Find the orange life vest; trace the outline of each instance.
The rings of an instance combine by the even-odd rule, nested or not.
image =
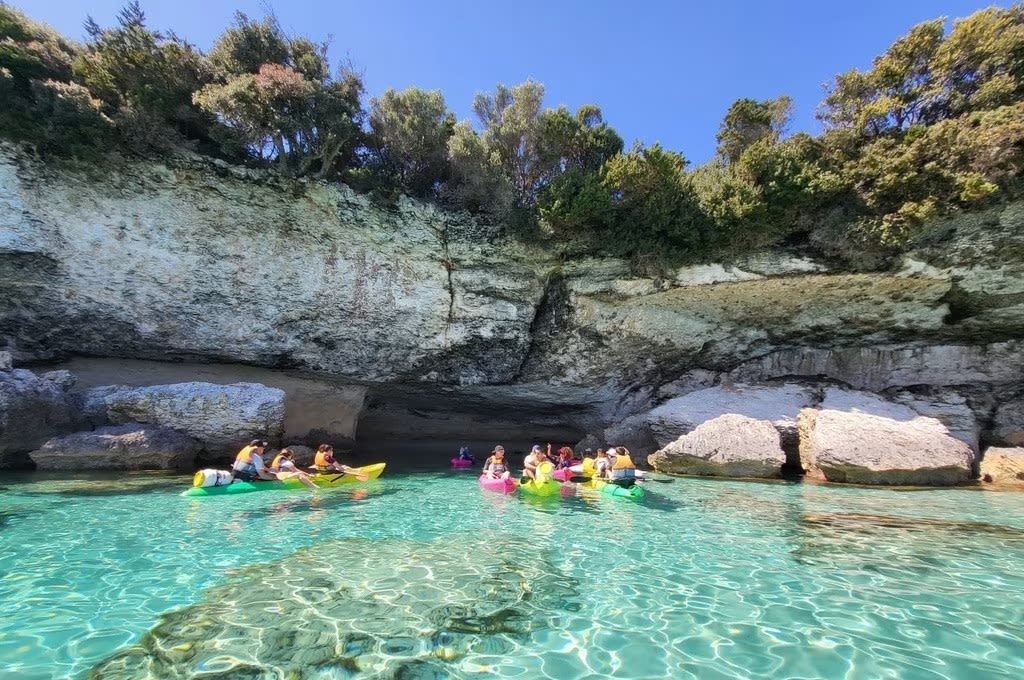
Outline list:
[[[617,454],[615,461],[611,469],[619,470],[622,469],[635,469],[635,465],[628,454]]]
[[[278,470],[281,466],[281,461],[284,460],[284,456],[282,454],[278,454],[272,461],[271,467]]]
[[[334,462],[333,454],[330,452],[317,452],[314,461],[314,465],[317,469],[324,470],[329,470]]]

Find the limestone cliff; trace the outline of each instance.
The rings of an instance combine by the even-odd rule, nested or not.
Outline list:
[[[518,400],[526,387],[558,406],[592,405],[579,427],[607,424],[694,389],[733,380],[754,383],[783,379],[833,380],[872,391],[955,389],[984,423],[1021,391],[1024,338],[1024,204],[1011,204],[937,224],[909,255],[885,272],[839,271],[833,264],[790,253],[759,253],[728,263],[685,267],[660,278],[636,277],[626,262],[610,259],[559,260],[542,246],[527,246],[471,219],[404,199],[394,208],[381,207],[343,186],[290,180],[194,157],[97,169],[47,165],[5,144],[0,147],[0,341],[20,363],[86,356],[221,362],[294,369],[352,382],[495,386],[514,386]]]

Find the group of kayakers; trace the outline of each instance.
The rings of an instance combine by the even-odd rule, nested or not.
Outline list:
[[[232,478],[250,482],[262,480],[267,481],[282,480],[295,478],[311,489],[317,488],[310,475],[297,467],[294,460],[294,453],[288,448],[281,448],[268,467],[263,458],[268,445],[266,441],[253,440],[239,451],[232,466]],[[310,468],[318,473],[328,473],[334,471],[346,474],[357,474],[356,470],[335,460],[333,447],[328,444],[320,444],[317,449]]]
[[[598,478],[620,483],[630,483],[636,478],[636,467],[628,450],[620,445],[615,447],[598,448],[593,460],[593,476]],[[580,463],[574,458],[574,450],[567,446],[559,447],[556,458],[552,456],[552,445],[548,444],[546,450],[539,445],[534,445],[524,460],[524,478],[536,479],[538,467],[545,462],[551,462],[555,469],[570,469]],[[503,446],[497,445],[483,464],[483,474],[492,479],[500,479],[510,476],[511,470],[506,460],[505,450]]]

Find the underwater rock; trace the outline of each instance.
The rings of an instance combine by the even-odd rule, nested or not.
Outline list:
[[[39,470],[129,470],[152,469],[187,469],[192,467],[202,447],[197,440],[170,429],[156,426],[132,423],[123,425],[103,427],[89,432],[79,432],[48,440],[42,447],[28,454]]]
[[[693,430],[650,456],[647,461],[658,471],[671,473],[714,476],[771,478],[779,476],[782,467],[786,461],[786,456],[781,447],[779,432],[770,421],[758,420],[735,414],[726,414],[700,424]]]

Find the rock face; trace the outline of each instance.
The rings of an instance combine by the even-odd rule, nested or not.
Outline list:
[[[285,409],[285,396],[282,390],[252,383],[219,384],[192,382],[135,388],[116,386],[94,388],[85,392],[85,412],[95,422],[100,419],[112,424],[145,423],[169,428],[198,440],[210,454],[232,453],[243,442],[256,438],[276,439],[282,434]]]
[[[75,400],[66,392],[70,385],[63,375],[37,376],[29,370],[10,369],[0,371],[0,467],[18,467],[29,463],[25,454],[39,446],[51,437],[69,432],[76,426],[77,410]],[[0,364],[10,366],[10,355],[5,352],[6,357],[0,356]]]
[[[38,449],[28,454],[39,470],[127,470],[150,469],[192,469],[196,458],[202,447],[198,441],[173,430],[160,427],[131,423],[123,425],[103,427],[91,432],[80,432],[51,439]]]
[[[1024,446],[1024,396],[1002,403],[998,408],[995,414],[991,436],[991,440],[997,443],[1013,446]]]
[[[821,473],[827,481],[868,484],[895,484],[947,485],[965,482],[970,478],[974,454],[967,444],[951,436],[945,426],[936,419],[919,415],[908,407],[883,400],[868,394],[842,390],[829,389],[820,409],[804,409],[799,415],[800,455],[804,469]]]
[[[789,441],[796,442],[797,417],[801,409],[816,403],[821,398],[816,390],[800,385],[761,386],[736,384],[728,386],[719,386],[697,391],[670,400],[646,414],[646,420],[659,446],[664,447],[706,422],[727,414],[738,414],[754,420],[769,421],[782,433],[784,446]]]
[[[726,414],[705,422],[648,458],[649,463],[657,470],[671,473],[736,477],[779,477],[782,466],[786,463],[786,456],[781,447],[779,432],[771,422],[758,420],[735,414]]]
[[[1024,448],[1003,448],[991,447],[985,450],[980,466],[980,475],[983,481],[999,484],[1016,485],[1024,486]]]

